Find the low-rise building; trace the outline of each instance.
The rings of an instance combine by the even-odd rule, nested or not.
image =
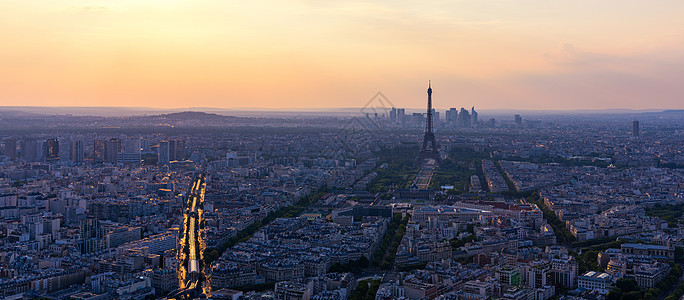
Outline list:
[[[640,287],[645,288],[651,288],[657,285],[662,279],[668,275],[670,271],[670,267],[668,264],[660,262],[654,262],[650,264],[640,264],[634,267],[634,276],[637,283]]]
[[[312,288],[311,283],[304,283],[296,281],[283,281],[276,283],[274,290],[275,295],[277,300],[310,300],[312,292]]]
[[[596,290],[603,294],[607,293],[610,287],[611,283],[611,276],[606,273],[597,272],[593,271],[590,271],[578,277],[578,287],[583,288],[589,290]]]

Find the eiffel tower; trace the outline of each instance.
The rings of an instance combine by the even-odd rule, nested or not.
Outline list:
[[[434,133],[433,129],[432,102],[431,97],[432,93],[431,84],[429,81],[429,86],[427,90],[428,97],[427,108],[427,112],[426,127],[423,141],[421,149],[418,157],[417,164],[421,164],[428,159],[433,159],[437,162],[440,162],[441,157],[439,152],[436,146],[436,142]]]

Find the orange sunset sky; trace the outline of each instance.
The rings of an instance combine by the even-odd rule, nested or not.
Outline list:
[[[684,108],[684,1],[578,0],[509,0],[394,1],[265,0],[0,0],[0,106],[126,106],[137,107],[306,108],[361,107],[380,90],[398,107],[423,107],[428,78],[432,80],[436,108],[459,107],[537,109],[584,109],[613,108],[650,109]]]

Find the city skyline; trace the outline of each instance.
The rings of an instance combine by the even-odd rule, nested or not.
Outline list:
[[[669,0],[653,3],[618,0],[590,1],[498,0],[350,1],[88,0],[31,1],[0,0],[0,217],[0,299],[323,300],[521,300],[684,299],[684,100],[684,17],[684,2]]]
[[[421,112],[396,107],[385,113],[389,101],[380,94],[354,115],[316,112],[228,115],[195,111],[119,116],[74,115],[54,108],[43,108],[48,114],[25,111],[0,111],[0,259],[0,299],[284,299],[295,300],[488,299],[533,300],[570,299],[679,299],[684,293],[682,278],[684,209],[683,110],[631,113],[489,115],[472,108],[433,109],[433,93],[441,90],[428,82]]]
[[[9,1],[0,15],[1,38],[9,43],[0,51],[0,84],[0,106],[96,106],[173,108],[193,107],[286,109],[360,107],[379,90],[386,94],[397,107],[422,107],[424,82],[433,80],[436,108],[475,106],[481,109],[528,109],[551,110],[596,109],[681,109],[682,46],[684,21],[677,15],[684,4],[672,0],[660,5],[618,1],[558,3],[535,1],[525,3],[468,1],[423,3],[354,1],[341,3],[323,1],[226,3],[218,1],[70,1],[36,4]]]

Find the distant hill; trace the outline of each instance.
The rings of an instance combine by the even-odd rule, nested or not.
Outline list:
[[[195,111],[186,111],[184,112],[172,113],[155,116],[150,117],[160,117],[169,120],[195,120],[216,121],[220,121],[233,120],[238,119],[238,117],[230,116],[226,116],[212,113],[208,113]]]

